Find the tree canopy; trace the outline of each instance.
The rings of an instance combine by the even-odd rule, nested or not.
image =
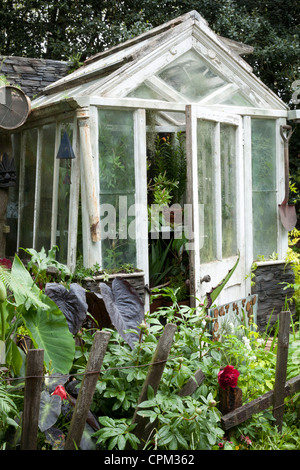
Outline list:
[[[300,18],[300,3],[296,0],[268,0],[264,2],[253,0],[139,0],[116,0],[112,2],[108,0],[22,0],[18,1],[0,0],[0,54],[55,59],[60,60],[86,58],[142,32],[192,10],[197,10],[208,22],[211,28],[218,34],[254,47],[254,53],[246,59],[253,67],[256,74],[288,104],[293,92],[292,85],[300,76],[300,47],[299,40]]]
[[[76,63],[99,52],[192,10],[198,11],[207,21],[211,29],[222,36],[253,46],[255,51],[246,58],[256,75],[285,102],[293,109],[300,108],[300,2],[296,0],[268,0],[261,2],[253,0],[113,0],[30,0],[0,0],[0,55],[5,56],[9,55],[62,60],[70,60]],[[291,143],[291,163],[294,181],[300,182],[300,172],[298,158],[299,149],[298,145],[300,130],[298,125]],[[298,90],[294,89],[296,83]]]

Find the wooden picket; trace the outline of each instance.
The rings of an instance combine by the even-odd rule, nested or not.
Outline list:
[[[134,431],[134,433],[140,440],[142,444],[146,441],[151,433],[151,425],[149,429],[149,418],[137,414],[139,408],[139,404],[148,399],[147,398],[148,387],[151,386],[156,395],[166,362],[167,361],[172,344],[174,335],[177,327],[173,324],[169,323],[165,327],[164,331],[158,342],[155,352],[144,383],[132,421],[132,424],[136,424]]]
[[[38,421],[39,417],[40,399],[43,377],[44,355],[44,349],[32,349],[27,352],[26,373],[24,399],[24,407],[22,417],[21,445],[20,446],[21,450],[36,450],[37,446]]]
[[[98,378],[103,361],[111,334],[110,332],[104,331],[97,331],[95,334],[92,348],[89,357],[84,377],[81,386],[73,413],[64,449],[67,450],[74,450],[79,447],[86,421],[92,401]]]
[[[279,319],[279,328],[277,350],[274,393],[273,414],[276,421],[275,422],[278,428],[278,432],[282,430],[282,426],[284,410],[285,387],[287,371],[288,355],[289,338],[290,328],[290,320],[291,320],[289,311],[280,312]]]

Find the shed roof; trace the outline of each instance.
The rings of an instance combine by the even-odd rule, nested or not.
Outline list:
[[[33,102],[33,108],[43,107],[67,99],[85,97],[127,98],[134,97],[184,103],[213,104],[225,103],[234,105],[236,98],[243,100],[245,105],[270,109],[288,109],[287,105],[254,75],[250,66],[241,56],[253,52],[251,47],[219,36],[212,31],[203,17],[195,11],[191,12],[101,53],[95,55],[85,61],[84,65],[72,73],[47,86],[40,97]]]

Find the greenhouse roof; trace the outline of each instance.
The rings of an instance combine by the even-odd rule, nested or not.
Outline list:
[[[43,108],[61,101],[74,101],[79,104],[92,98],[128,99],[135,98],[181,104],[196,103],[203,105],[219,105],[248,106],[267,109],[287,109],[286,105],[266,86],[253,74],[250,65],[241,57],[252,52],[251,47],[219,36],[212,31],[203,17],[195,10],[103,52],[99,53],[85,61],[84,65],[72,73],[45,88],[42,95],[32,102],[32,109]]]

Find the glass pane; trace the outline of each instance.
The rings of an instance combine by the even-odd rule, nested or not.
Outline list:
[[[135,201],[135,181],[133,113],[129,111],[101,110],[99,112],[99,150],[100,206],[102,249],[102,269],[114,269],[125,263],[136,265],[135,224],[135,210],[131,208]]]
[[[40,195],[38,219],[37,223],[36,246],[36,250],[40,251],[43,246],[47,252],[50,248],[51,234],[52,200],[53,180],[53,171],[55,147],[55,126],[54,124],[43,126],[42,133],[41,158]]]
[[[15,168],[16,172],[16,185],[14,186],[8,187],[8,193],[7,216],[7,224],[10,228],[10,232],[6,234],[6,256],[14,256],[17,248],[17,233],[18,211],[19,182],[20,166],[21,144],[21,134],[14,134],[11,139],[12,145],[12,155],[8,155],[14,159]]]
[[[132,97],[144,99],[149,99],[156,100],[165,101],[165,99],[157,93],[150,88],[144,84],[141,84],[140,86],[135,89],[126,96],[131,97]]]
[[[223,78],[217,75],[203,58],[193,50],[190,50],[167,66],[159,73],[159,77],[165,81],[166,83],[184,96],[193,101],[197,101],[223,86],[227,83]]]
[[[215,207],[214,188],[215,186],[214,181],[215,177],[213,169],[214,167],[213,157],[214,153],[214,136],[215,124],[210,121],[206,121],[198,120],[197,133],[198,163],[198,200],[199,204],[200,258],[202,264],[216,259]]]
[[[235,106],[241,106],[252,107],[255,105],[249,101],[251,100],[246,99],[243,95],[238,92],[236,92],[236,93],[220,102],[222,104],[230,105]],[[216,100],[216,104],[218,102],[217,98]]]
[[[277,227],[278,209],[276,201],[276,121],[269,119],[252,119],[252,165],[253,217],[253,233],[254,239],[253,244],[253,249],[254,259],[257,259],[259,255],[268,256],[277,251]]]
[[[71,161],[68,159],[59,159],[59,172],[58,195],[58,211],[57,220],[56,243],[58,247],[57,258],[61,263],[67,263],[68,241],[69,219],[70,186],[71,182]],[[72,123],[63,123],[61,130],[61,139],[65,131],[67,131],[71,144],[73,137]]]
[[[36,166],[37,142],[37,129],[31,129],[24,132],[25,157],[24,172],[24,183],[23,181],[24,189],[21,197],[20,218],[21,216],[20,237],[20,247],[25,248],[32,248],[33,242],[33,222],[34,210],[35,188]]]
[[[260,192],[256,190],[253,194],[253,229],[254,245],[253,250],[254,260],[259,259],[258,257],[261,256],[267,257],[277,250],[277,213],[278,207],[276,201],[276,192],[270,191]]]
[[[236,204],[236,127],[231,125],[221,124],[220,128],[221,150],[221,185],[222,207],[222,259],[236,254],[237,250],[237,227]]]

